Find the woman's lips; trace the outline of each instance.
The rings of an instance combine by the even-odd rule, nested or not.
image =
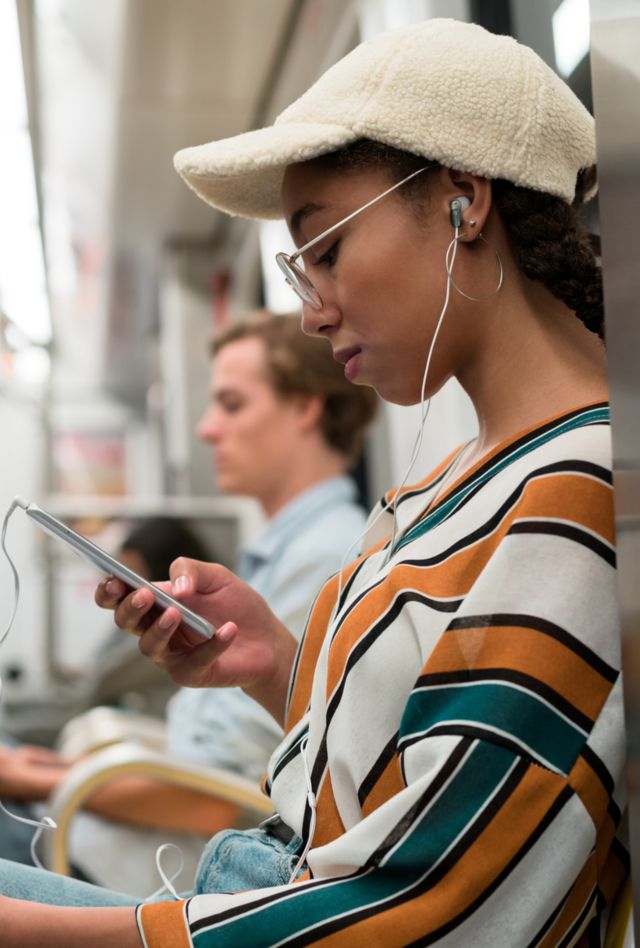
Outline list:
[[[354,381],[358,373],[361,354],[362,350],[358,347],[350,347],[352,348],[339,350],[334,353],[334,358],[344,365],[344,373],[346,378],[350,381]]]

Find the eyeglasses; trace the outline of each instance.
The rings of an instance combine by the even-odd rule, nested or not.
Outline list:
[[[318,310],[322,308],[323,302],[319,292],[301,266],[296,261],[300,256],[327,236],[407,182],[429,167],[424,166],[396,183],[374,198],[341,220],[324,231],[290,255],[283,252],[276,254],[276,261],[285,278],[285,280],[303,302]]]

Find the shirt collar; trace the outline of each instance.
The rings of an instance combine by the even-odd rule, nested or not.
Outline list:
[[[356,485],[348,475],[342,475],[324,480],[299,494],[287,504],[269,521],[261,534],[251,543],[244,547],[241,556],[250,558],[253,563],[271,559],[284,544],[304,525],[327,509],[345,503],[354,502],[356,497]]]

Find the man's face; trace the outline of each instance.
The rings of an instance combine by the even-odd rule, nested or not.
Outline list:
[[[211,443],[214,449],[213,456],[218,485],[222,491],[255,497],[269,511],[273,499],[281,494],[283,483],[289,479],[298,444],[300,409],[296,398],[284,399],[275,392],[268,378],[264,343],[259,338],[250,337],[228,343],[218,352],[213,361],[211,379],[211,402],[198,425],[197,433],[201,440]]]

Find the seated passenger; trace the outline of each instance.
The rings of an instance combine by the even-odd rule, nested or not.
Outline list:
[[[327,346],[302,334],[298,318],[257,313],[254,318],[235,324],[215,338],[211,377],[211,401],[198,426],[199,437],[212,444],[217,483],[221,491],[257,498],[267,519],[260,536],[241,552],[238,573],[266,599],[275,613],[297,637],[301,635],[310,605],[323,582],[339,569],[346,554],[365,529],[365,514],[356,497],[356,485],[346,472],[361,453],[365,428],[375,414],[376,396],[371,390],[353,388],[333,359]],[[86,878],[142,896],[160,884],[154,857],[158,846],[167,841],[180,845],[188,872],[194,873],[203,844],[214,831],[233,824],[237,808],[225,802],[214,803],[208,796],[134,777],[111,782],[88,800],[87,813],[75,820],[70,837],[70,859]],[[258,782],[283,732],[270,715],[240,689],[214,690],[183,689],[172,700],[167,711],[168,747],[174,756],[239,773]],[[15,811],[17,801],[44,801],[64,777],[71,763],[52,753],[26,749],[14,752],[1,750],[0,797]],[[0,812],[0,856],[31,864],[32,827],[11,821]],[[122,866],[121,853],[135,844],[147,858]],[[138,641],[118,633],[128,648]],[[19,815],[38,815],[20,808]]]
[[[193,645],[175,610],[145,621],[151,597],[110,579],[96,594],[123,628],[140,633],[140,649],[183,685],[202,688],[238,685],[286,725],[286,737],[270,759],[266,788],[280,817],[253,831],[220,833],[208,844],[189,898],[132,906],[124,896],[20,866],[0,865],[0,898],[5,944],[148,946],[316,945],[449,946],[599,945],[602,910],[620,886],[626,855],[615,839],[623,798],[624,756],[607,386],[599,269],[579,220],[579,204],[593,192],[594,121],[562,81],[531,50],[470,24],[436,19],[376,37],[349,54],[280,117],[275,127],[181,153],[176,162],[194,190],[231,213],[286,218],[303,257],[280,257],[288,278],[303,299],[303,329],[327,340],[350,381],[370,385],[394,404],[417,404],[455,374],[478,412],[479,433],[413,486],[386,494],[371,525],[363,555],[325,585],[315,602],[301,646],[256,593],[221,566],[179,559],[171,568],[172,592],[218,627],[215,639]]]
[[[65,723],[80,713],[98,705],[121,707],[154,715],[163,715],[168,700],[176,689],[166,677],[141,657],[136,642],[114,628],[106,636],[92,657],[90,667],[81,674],[71,676],[52,693],[47,693],[39,700],[0,702],[2,731],[19,741],[53,746]],[[171,562],[180,554],[197,559],[210,559],[213,551],[208,551],[201,540],[179,517],[155,516],[135,523],[121,544],[117,556],[122,562],[147,579],[167,576]]]

